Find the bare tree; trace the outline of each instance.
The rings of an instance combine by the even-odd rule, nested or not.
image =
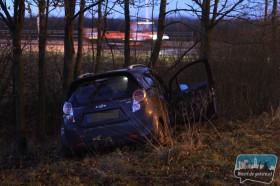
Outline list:
[[[269,1],[267,0],[265,0],[265,8],[264,17],[264,21],[266,21],[268,16],[268,5]]]
[[[275,54],[277,54],[276,42],[278,37],[277,30],[277,16],[278,4],[278,0],[273,0],[272,12],[271,13],[271,19],[272,31],[271,38],[272,36],[271,41],[271,51],[273,59],[274,59]]]
[[[112,4],[113,5],[109,7],[109,0],[106,0],[105,3],[105,5],[103,17],[102,33],[101,37],[103,41],[104,38],[106,43],[109,47],[111,52],[112,58],[113,68],[115,69],[116,67],[115,62],[113,49],[112,45],[110,45],[108,40],[107,39],[105,35],[107,30],[108,23],[107,22],[107,17],[109,13],[113,10],[115,6],[118,2],[119,1],[116,1]]]
[[[38,134],[39,139],[43,140],[45,132],[46,126],[46,66],[46,60],[45,56],[46,52],[47,29],[48,21],[49,1],[50,0],[44,1],[46,0],[39,0],[38,4],[39,10],[38,14],[39,18],[39,58],[38,62],[39,70],[39,130],[37,136]]]
[[[102,2],[99,2],[97,10],[98,15],[97,26],[97,41],[96,46],[97,48],[96,55],[95,72],[98,72],[100,63],[101,61],[102,44],[103,39],[102,34],[102,18],[103,20],[102,13]]]
[[[211,36],[212,32],[210,18],[210,4],[211,0],[203,0],[202,4],[200,4],[202,12],[201,15],[201,36],[202,38],[200,46],[200,58],[209,58],[209,54],[211,49]],[[217,15],[217,12],[213,12],[213,22],[216,18],[215,19],[214,14]],[[219,1],[215,1],[215,7],[217,7],[218,4],[216,3]],[[214,9],[217,10],[216,8]]]
[[[64,1],[65,15],[65,21],[64,30],[65,34],[64,39],[64,58],[63,79],[63,83],[62,88],[63,86],[63,93],[65,97],[67,93],[67,91],[71,82],[74,78],[74,69],[75,63],[74,65],[75,57],[75,53],[73,36],[74,30],[74,22],[75,18],[82,14],[91,8],[99,4],[99,2],[101,2],[104,0],[100,0],[96,2],[91,4],[83,9],[82,9],[75,14],[75,10],[76,0],[66,0]]]
[[[278,0],[273,0],[273,4],[271,16],[271,20],[272,24],[275,24],[276,22],[277,16],[278,4]]]
[[[66,0],[64,1],[65,15],[65,26],[64,30],[65,34],[64,39],[64,61],[63,80],[63,90],[64,96],[66,96],[68,88],[71,82],[74,78],[74,56],[75,54],[73,37],[74,27],[74,20],[76,0]]]
[[[124,66],[126,66],[126,67],[130,65],[131,64],[130,59],[130,15],[129,2],[131,1],[127,0],[124,0],[124,6],[125,22],[125,37],[124,46],[125,44],[124,49]]]
[[[166,7],[166,0],[161,0],[160,7],[159,15],[158,20],[157,37],[153,50],[151,54],[150,60],[150,64],[153,68],[154,67],[156,66],[158,62],[159,54],[161,48],[162,42],[162,38],[164,34],[165,29],[165,25]]]
[[[74,76],[75,77],[79,76],[81,72],[81,66],[83,49],[84,37],[83,39],[84,32],[83,28],[84,22],[84,13],[83,11],[85,7],[85,0],[80,0],[80,12],[78,19],[78,45],[76,61],[75,65]]]
[[[211,50],[211,43],[212,39],[211,38],[214,27],[229,14],[235,10],[244,0],[239,0],[230,2],[232,3],[231,5],[229,1],[225,0],[226,1],[214,0],[214,4],[211,4],[212,0],[195,0],[193,1],[198,5],[200,10],[198,10],[194,7],[188,6],[192,8],[190,9],[197,14],[200,19],[201,25],[201,33],[200,54],[200,58],[210,58]]]
[[[14,0],[14,7],[13,18],[9,12],[9,7],[4,1],[0,1],[0,19],[6,24],[10,31],[12,36],[13,56],[13,91],[14,101],[15,113],[16,135],[16,145],[18,152],[23,153],[27,148],[26,130],[25,115],[25,100],[24,102],[25,97],[24,88],[25,88],[24,81],[24,67],[22,55],[21,40],[23,27],[24,23],[25,7],[24,0]]]

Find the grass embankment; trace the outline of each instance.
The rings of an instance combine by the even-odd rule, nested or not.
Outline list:
[[[112,185],[239,185],[239,181],[233,174],[236,157],[240,154],[274,154],[280,158],[280,143],[279,139],[280,133],[280,110],[269,114],[265,113],[258,117],[245,122],[231,121],[213,121],[214,127],[208,123],[193,127],[191,131],[183,130],[174,139],[174,145],[156,148],[149,145],[143,146],[136,149],[126,148],[117,149],[112,152],[101,154],[92,154],[81,160],[64,158],[59,156],[57,150],[57,142],[53,142],[51,146],[43,147],[34,147],[34,150],[27,155],[20,158],[9,154],[1,158],[1,166],[0,179],[1,185]],[[278,162],[274,179],[273,185],[280,185],[280,165]],[[244,183],[252,185],[258,184],[251,182]]]

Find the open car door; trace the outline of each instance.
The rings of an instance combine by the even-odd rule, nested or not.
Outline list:
[[[187,64],[182,68],[176,72],[174,76],[173,75],[169,82],[170,108],[170,118],[172,123],[180,124],[181,123],[186,123],[203,120],[210,120],[217,117],[217,113],[216,102],[214,91],[214,86],[211,69],[207,59],[199,60]]]

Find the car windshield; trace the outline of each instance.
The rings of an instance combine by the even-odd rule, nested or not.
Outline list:
[[[133,93],[137,88],[138,87],[136,82],[131,78],[126,76],[112,76],[108,77],[95,79],[91,81],[82,83],[72,94],[69,101],[74,105],[72,106],[80,106],[86,104],[92,104],[96,102],[105,101],[109,101],[124,98],[131,97]]]

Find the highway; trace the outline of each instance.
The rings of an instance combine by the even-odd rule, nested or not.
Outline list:
[[[169,33],[170,40],[164,40],[162,47],[161,53],[159,54],[166,55],[179,55],[192,46],[193,42],[192,41],[192,34],[188,33]],[[52,51],[59,52],[64,52],[64,31],[58,30],[53,30],[48,32],[47,47],[47,51],[54,52]],[[37,31],[27,30],[29,31],[24,31],[22,42],[22,46],[24,51],[38,51],[38,36]],[[123,51],[123,40],[114,40],[106,41],[104,38],[103,47],[104,50],[108,50],[119,51],[117,52]],[[10,33],[6,30],[0,30],[0,46],[2,49],[11,45]],[[131,46],[131,50],[144,51],[150,51],[151,49],[152,41],[144,41],[146,42],[141,42],[139,46]],[[83,49],[84,53],[91,52],[96,48],[95,41],[86,39],[84,41]],[[75,50],[77,50],[77,32],[74,32],[74,42]],[[190,52],[193,54],[197,52],[194,48],[194,50]],[[179,39],[173,36],[175,35],[181,38],[181,40],[177,40]]]

